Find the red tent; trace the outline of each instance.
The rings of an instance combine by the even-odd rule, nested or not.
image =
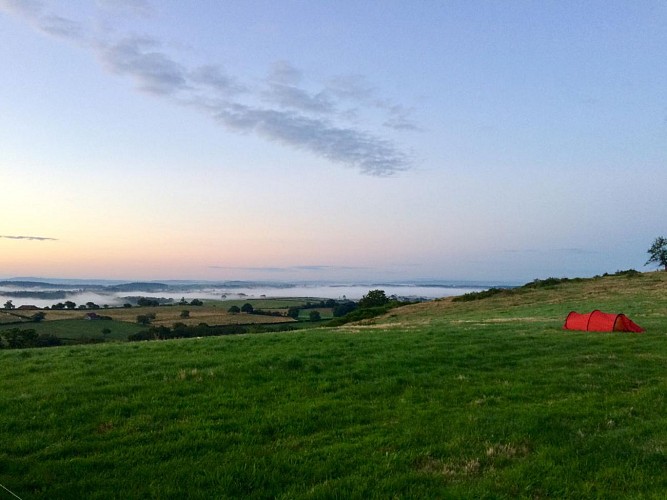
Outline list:
[[[602,312],[598,310],[594,310],[593,312],[585,314],[578,313],[573,311],[568,314],[563,329],[572,330],[607,332],[615,331],[630,332],[640,333],[645,330],[636,324],[623,314],[611,314]]]

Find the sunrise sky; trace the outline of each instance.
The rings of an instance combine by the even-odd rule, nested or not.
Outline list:
[[[631,268],[645,270],[646,251],[656,236],[667,235],[667,4],[663,1],[288,1],[0,0],[0,277],[33,276],[65,278],[255,280],[451,279],[528,281],[534,278],[587,276]]]

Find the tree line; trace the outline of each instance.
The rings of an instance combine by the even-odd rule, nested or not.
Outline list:
[[[42,347],[50,347],[62,345],[61,339],[51,334],[37,334],[34,329],[27,329],[11,328],[13,329],[0,330],[0,349],[18,349]]]
[[[291,331],[295,329],[291,324],[264,325],[208,325],[204,323],[197,325],[186,325],[182,323],[175,323],[171,328],[166,326],[151,326],[146,330],[128,336],[128,341],[139,341],[162,340],[185,338],[194,338],[216,336],[234,335],[252,333],[277,332]]]

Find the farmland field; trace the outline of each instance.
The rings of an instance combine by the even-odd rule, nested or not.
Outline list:
[[[23,498],[528,498],[664,498],[667,481],[667,273],[648,273],[637,276],[613,276],[509,292],[481,300],[458,302],[449,299],[398,308],[381,318],[338,328],[157,342],[127,343],[0,351],[0,483]],[[561,326],[569,310],[589,311],[594,308],[627,314],[648,331],[642,334],[567,332]]]
[[[203,322],[212,325],[243,324],[285,322],[291,322],[291,318],[229,313],[224,308],[201,306],[161,306],[157,307],[141,307],[109,309],[97,312],[118,321],[135,322],[138,315],[154,314],[155,318],[151,323],[155,325],[171,326],[178,322],[190,325],[195,325]],[[181,313],[184,309],[189,312],[189,318],[181,318]]]
[[[39,334],[49,334],[65,339],[127,340],[128,336],[142,330],[146,330],[148,326],[137,324],[137,317],[141,315],[154,314],[156,318],[151,321],[151,325],[172,327],[176,322],[188,325],[196,325],[203,323],[210,325],[248,325],[294,323],[293,319],[288,317],[245,314],[233,314],[227,312],[229,305],[222,302],[212,302],[202,306],[166,306],[98,309],[93,311],[77,309],[71,310],[41,310],[46,315],[43,321],[36,323],[28,320],[37,311],[19,311],[11,313],[3,311],[0,315],[0,329],[20,328],[25,329],[33,329]],[[290,301],[257,301],[248,301],[266,307],[287,304],[302,304],[302,300]],[[85,320],[86,313],[92,313],[111,318],[111,320]],[[181,314],[185,309],[189,313],[187,318],[182,318]],[[102,334],[103,329],[111,330],[110,333]]]

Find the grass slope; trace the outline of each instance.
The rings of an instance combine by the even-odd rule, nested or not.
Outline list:
[[[393,310],[387,317],[337,329],[132,344],[112,344],[0,352],[0,483],[24,498],[390,498],[545,498],[663,498],[667,487],[667,368],[667,273],[651,273],[633,278],[609,277],[498,296],[476,302],[454,303],[450,299]],[[648,331],[644,334],[564,332],[561,327],[569,309],[584,311],[592,308],[626,313]]]

